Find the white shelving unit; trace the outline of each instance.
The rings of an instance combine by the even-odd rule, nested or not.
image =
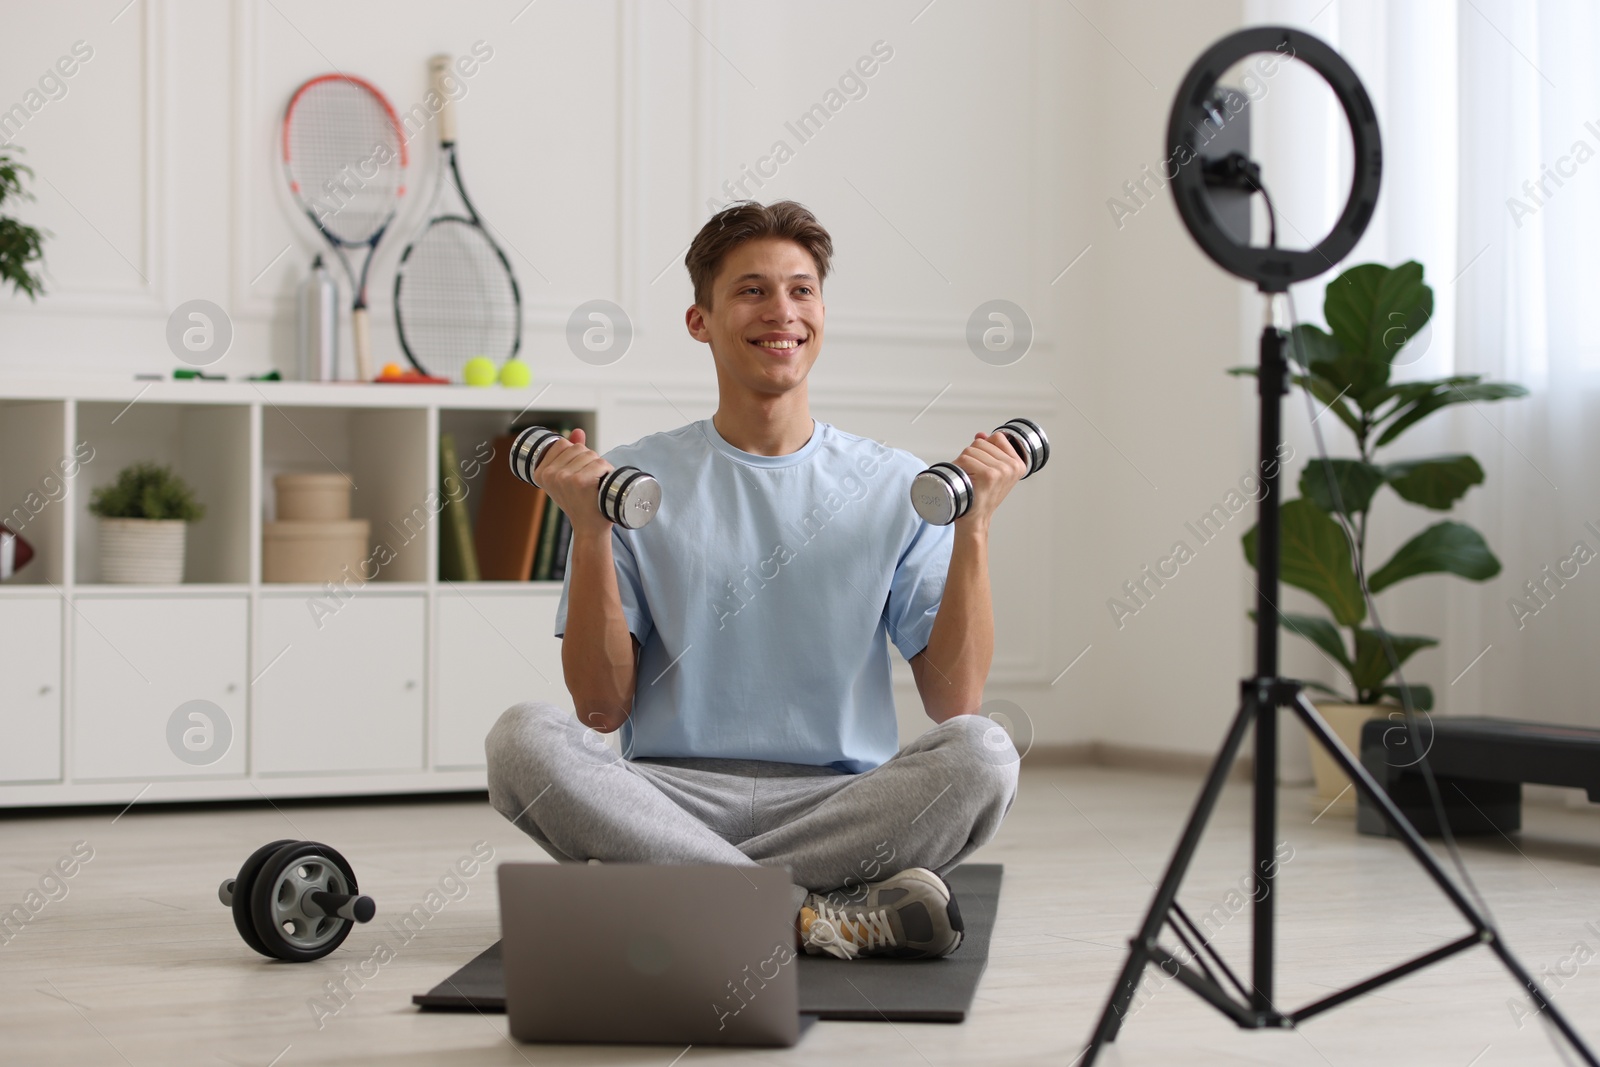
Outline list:
[[[517,700],[546,699],[570,705],[553,628],[560,582],[440,582],[438,574],[439,436],[453,434],[475,519],[480,492],[491,440],[523,412],[545,419],[573,418],[595,443],[604,439],[594,390],[553,385],[541,391],[432,386],[222,382],[8,384],[0,391],[0,517],[30,541],[38,556],[0,592],[0,806],[426,792],[484,787],[483,739],[498,714]],[[194,487],[207,515],[189,529],[184,583],[162,587],[104,584],[98,578],[96,520],[87,510],[91,492],[138,459],[170,464]],[[352,483],[352,515],[372,522],[370,565],[336,587],[261,582],[261,523],[273,518],[272,477],[280,472],[343,472]]]

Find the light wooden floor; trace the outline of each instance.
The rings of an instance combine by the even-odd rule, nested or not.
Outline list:
[[[127,813],[0,818],[0,907],[9,910],[80,840],[94,853],[27,927],[0,948],[0,1063],[92,1065],[509,1064],[691,1063],[912,1064],[1071,1063],[1080,1051],[1194,796],[1193,780],[1086,768],[1029,768],[1002,833],[976,859],[1007,865],[992,957],[973,1015],[964,1026],[819,1023],[796,1049],[777,1052],[701,1049],[610,1047],[516,1046],[506,1039],[504,1016],[418,1014],[408,1002],[498,936],[491,872],[480,873],[407,944],[373,927],[360,928],[337,954],[311,965],[270,964],[244,947],[214,892],[250,850],[275,837],[327,840],[351,858],[362,884],[389,917],[425,900],[452,863],[486,840],[499,860],[545,858],[483,803],[450,802],[166,812],[137,805]],[[1561,1063],[1537,1019],[1518,1024],[1519,992],[1489,952],[1480,948],[1285,1033],[1241,1033],[1175,983],[1155,989],[1101,1064],[1272,1064],[1488,1067]],[[1294,850],[1280,881],[1280,994],[1295,1004],[1464,933],[1464,926],[1395,843],[1356,836],[1348,820],[1313,819],[1304,790],[1283,795],[1283,840]],[[1593,1040],[1600,1041],[1600,819],[1588,812],[1529,806],[1522,836],[1466,845],[1467,862],[1511,944],[1532,970],[1553,975],[1559,1001]],[[1221,907],[1247,870],[1247,791],[1232,786],[1183,893],[1194,914]],[[396,946],[397,956],[357,986],[347,1007],[318,1026],[307,1001],[367,960],[380,935]],[[1248,912],[1240,911],[1218,937],[1241,968],[1248,945]]]

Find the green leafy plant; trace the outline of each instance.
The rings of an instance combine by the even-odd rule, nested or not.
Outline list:
[[[4,214],[0,214],[0,286],[9,282],[16,291],[26,294],[31,300],[44,291],[42,276],[33,268],[33,264],[42,264],[42,244],[44,233]],[[32,178],[32,170],[5,153],[0,153],[0,206],[7,200],[33,200],[32,196],[22,187],[22,175]]]
[[[1454,520],[1438,521],[1413,537],[1380,566],[1371,570],[1367,557],[1368,519],[1373,505],[1384,485],[1405,501],[1436,511],[1447,511],[1485,476],[1471,455],[1451,454],[1383,463],[1377,453],[1428,416],[1451,405],[1493,401],[1527,395],[1522,385],[1482,381],[1479,375],[1390,383],[1395,357],[1426,326],[1433,309],[1433,290],[1424,282],[1422,264],[1412,261],[1393,268],[1367,263],[1343,272],[1325,290],[1324,314],[1330,331],[1309,324],[1296,327],[1291,342],[1305,364],[1291,379],[1333,413],[1356,437],[1357,457],[1310,461],[1299,479],[1300,497],[1281,505],[1281,580],[1317,596],[1333,617],[1281,613],[1282,627],[1311,641],[1343,669],[1354,691],[1354,704],[1400,702],[1401,687],[1387,684],[1394,671],[1383,643],[1386,636],[1399,663],[1439,642],[1431,637],[1381,632],[1363,625],[1367,612],[1350,546],[1373,595],[1420,574],[1449,573],[1474,581],[1484,581],[1500,572],[1500,563],[1477,530]],[[1412,705],[1425,711],[1434,705],[1430,686],[1409,685]],[[1242,537],[1246,559],[1256,565],[1256,528]],[[1351,525],[1351,537],[1334,517],[1341,502]],[[1350,701],[1350,695],[1313,682],[1305,684]],[[1255,368],[1236,368],[1232,373],[1255,374]]]
[[[93,491],[89,507],[92,514],[107,518],[158,519],[176,519],[188,522],[198,521],[204,514],[204,507],[195,501],[192,489],[168,467],[144,462],[130,465],[119,472],[115,482]]]

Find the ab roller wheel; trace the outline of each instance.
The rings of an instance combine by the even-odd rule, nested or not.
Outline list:
[[[948,525],[965,514],[972,507],[973,485],[967,473],[954,463],[941,462],[918,474],[913,481],[911,491],[912,506],[924,520],[933,525]],[[996,428],[995,432],[1004,433],[1020,458],[1028,464],[1025,479],[1044,467],[1048,460],[1050,449],[1047,436],[1038,424],[1027,418],[1015,418]]]
[[[661,502],[661,487],[654,477],[632,466],[622,466],[604,475],[599,485],[598,502],[599,511],[610,521],[627,529],[639,529],[653,520]],[[528,484],[537,486],[534,473],[548,449],[564,437],[546,427],[534,426],[521,431],[515,439],[510,451],[510,465],[515,476]]]
[[[220,884],[219,900],[232,910],[235,926],[245,943],[262,955],[293,962],[309,962],[333,952],[348,936],[354,924],[369,922],[375,914],[375,902],[360,894],[352,868],[339,852],[318,842],[283,839],[263,846],[246,859],[237,876]]]

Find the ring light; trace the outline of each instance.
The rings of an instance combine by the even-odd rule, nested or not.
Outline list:
[[[1187,72],[1175,99],[1169,122],[1167,144],[1178,171],[1173,179],[1175,200],[1184,223],[1204,252],[1228,272],[1255,283],[1264,292],[1283,292],[1292,284],[1317,276],[1343,259],[1356,244],[1373,216],[1381,181],[1382,151],[1376,112],[1356,73],[1340,55],[1315,36],[1287,27],[1257,27],[1230,34],[1208,49]],[[1318,73],[1335,93],[1349,122],[1354,152],[1353,178],[1348,201],[1332,229],[1315,248],[1300,251],[1238,243],[1218,218],[1207,191],[1207,171],[1201,136],[1203,122],[1217,127],[1213,94],[1219,78],[1240,59],[1257,53],[1280,53],[1301,61]]]

